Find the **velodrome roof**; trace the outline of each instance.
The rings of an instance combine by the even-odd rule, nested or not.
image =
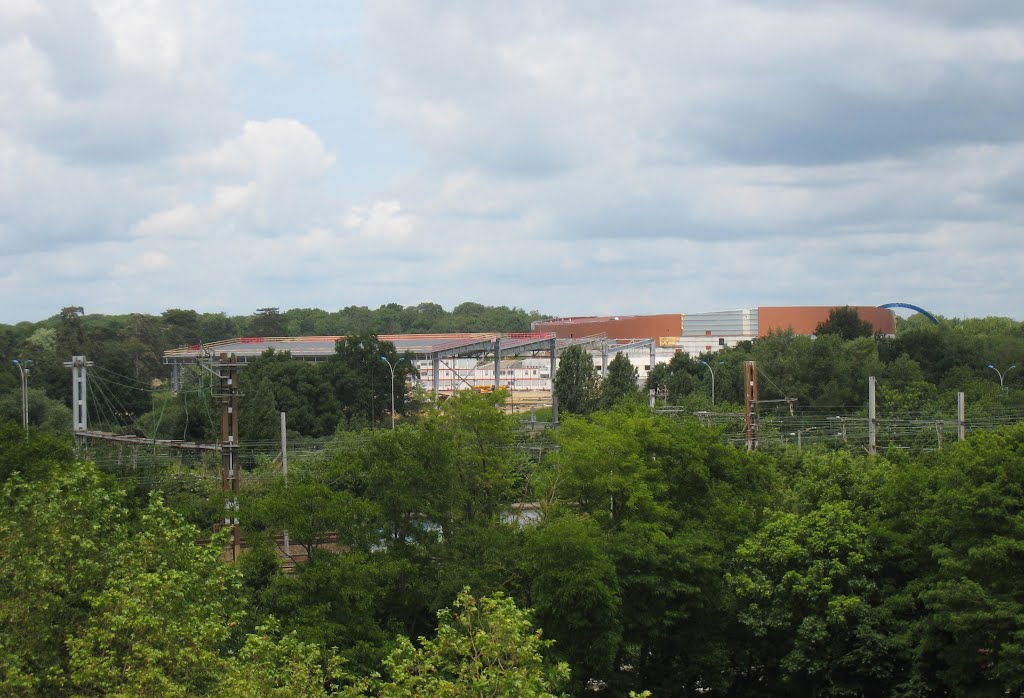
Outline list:
[[[550,353],[552,341],[558,351],[575,344],[586,345],[599,344],[609,341],[604,334],[572,339],[558,339],[550,332],[501,334],[495,333],[427,334],[379,335],[377,339],[393,343],[399,353],[411,352],[416,358],[427,359],[461,356],[475,356],[493,354],[498,345],[503,356]],[[218,357],[222,354],[234,355],[235,362],[244,364],[253,360],[269,349],[279,352],[289,352],[293,358],[311,361],[323,361],[335,353],[336,342],[345,340],[345,336],[311,336],[307,337],[242,337],[164,351],[163,360],[164,364],[187,364]]]

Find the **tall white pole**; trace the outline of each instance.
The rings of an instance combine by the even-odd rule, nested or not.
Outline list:
[[[282,473],[285,486],[287,486],[288,471],[287,450],[286,423],[286,413],[282,411],[280,414],[281,422],[281,441],[282,463]],[[287,557],[290,557],[290,549],[289,532],[286,527],[283,532],[283,542],[284,552]]]
[[[876,428],[877,424],[876,419],[876,380],[874,376],[869,376],[869,388],[868,421],[869,438],[868,451],[871,455],[876,453],[876,441],[877,437]]]
[[[709,370],[711,374],[711,390],[712,406],[716,405],[715,404],[715,375],[714,371],[709,363],[705,361],[700,361],[700,363],[704,364]]]
[[[987,367],[993,370],[997,373],[999,377],[1000,385],[1001,389],[1005,390],[1004,385],[1004,379],[1005,375],[1009,373],[1009,371],[1017,367],[1016,364],[1012,364],[1004,371],[1000,371],[998,368],[991,364],[990,363]]]
[[[28,371],[25,367],[32,364],[31,360],[26,361],[24,365],[19,359],[13,359],[12,362],[19,370],[21,382],[21,406],[23,427],[27,436],[28,428],[28,411],[27,388],[27,375]]]
[[[280,414],[280,434],[282,454],[282,473],[285,484],[287,484],[288,472],[287,447],[286,424],[286,413],[282,411]]]
[[[27,377],[25,369],[19,363],[19,369],[21,373],[22,391],[22,403],[23,425],[26,432],[28,431],[28,412],[27,389]]]
[[[965,410],[965,392],[958,392],[958,414],[957,418],[958,426],[958,441],[964,441],[966,437]]]
[[[391,427],[393,431],[395,427],[395,390],[394,386],[395,376],[395,366],[403,359],[399,358],[393,365],[386,357],[382,356],[380,358],[389,366],[391,377]]]

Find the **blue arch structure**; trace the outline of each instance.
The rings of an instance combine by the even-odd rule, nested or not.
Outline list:
[[[888,303],[877,307],[885,309],[898,308],[903,308],[913,310],[923,315],[929,319],[938,326],[939,322],[932,314],[920,307],[906,303]]]

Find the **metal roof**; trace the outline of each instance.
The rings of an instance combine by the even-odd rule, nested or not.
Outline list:
[[[571,345],[594,345],[609,341],[605,335],[570,339],[556,339],[554,333],[544,332],[499,334],[495,333],[427,334],[379,335],[377,340],[391,342],[399,353],[411,352],[416,358],[426,359],[494,354],[496,341],[500,339],[500,349],[503,356],[516,356],[528,353],[549,353],[554,340],[557,352]],[[247,337],[224,340],[164,351],[163,359],[164,364],[189,364],[218,357],[222,354],[234,355],[236,364],[250,363],[270,348],[277,352],[289,352],[293,358],[310,361],[324,361],[335,353],[337,342],[345,340],[345,336],[310,336],[306,337]]]

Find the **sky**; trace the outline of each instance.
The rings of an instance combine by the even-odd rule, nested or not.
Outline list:
[[[73,304],[93,313],[160,312],[170,307],[246,315],[263,306],[337,308],[354,305],[480,302],[562,315],[698,312],[759,306],[912,303],[946,316],[1024,315],[1024,3],[1019,0],[661,0],[562,2],[555,0],[314,2],[310,0],[0,0],[0,322],[39,321]]]

